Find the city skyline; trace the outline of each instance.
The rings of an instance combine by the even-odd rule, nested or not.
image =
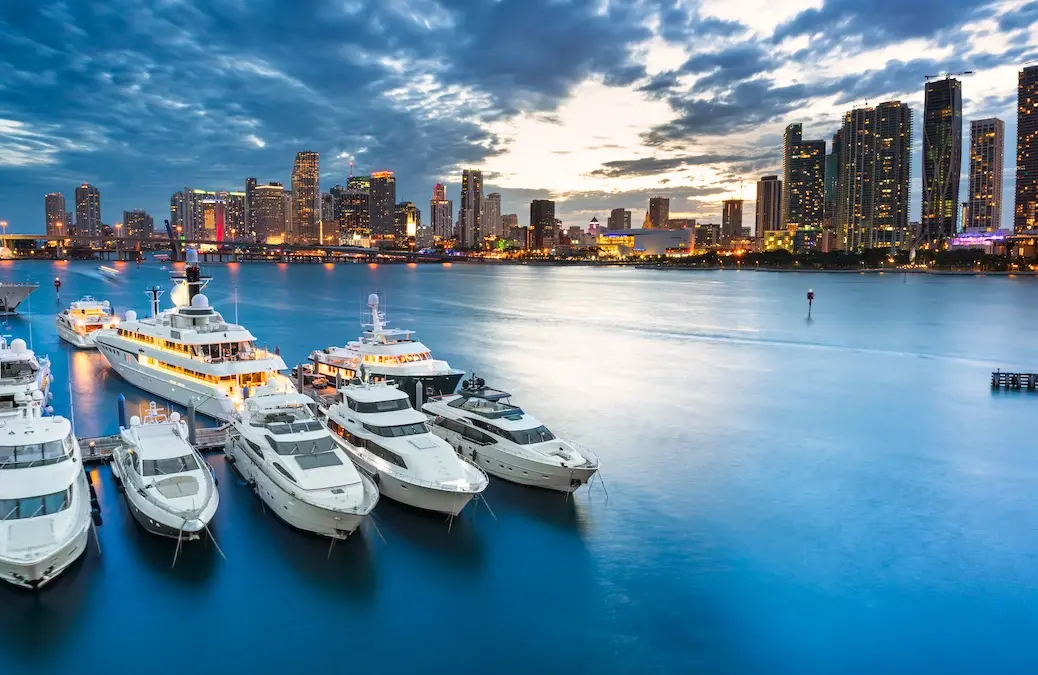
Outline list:
[[[616,208],[634,209],[633,220],[640,223],[650,195],[670,196],[672,216],[719,222],[722,200],[738,197],[746,184],[746,209],[754,208],[753,186],[761,175],[780,173],[782,129],[801,122],[805,138],[830,138],[848,108],[870,101],[902,100],[922,119],[924,75],[971,69],[979,74],[962,78],[963,121],[993,117],[1005,120],[1007,143],[1016,138],[1015,91],[1017,70],[1038,55],[1033,9],[1008,1],[976,7],[964,1],[939,12],[920,4],[892,12],[883,6],[795,2],[732,6],[711,2],[685,7],[662,2],[610,7],[502,2],[477,13],[438,6],[420,26],[397,6],[379,8],[365,21],[346,9],[326,16],[310,6],[295,11],[274,4],[260,22],[234,23],[218,7],[193,2],[156,6],[123,0],[116,19],[98,3],[34,3],[16,13],[0,9],[1,38],[13,73],[0,119],[0,192],[6,221],[22,232],[42,231],[45,223],[38,195],[60,191],[70,203],[73,186],[88,182],[102,190],[108,214],[140,208],[158,216],[176,186],[199,185],[212,190],[241,190],[242,177],[256,175],[290,184],[291,156],[305,147],[322,153],[321,184],[343,184],[352,161],[358,172],[395,171],[399,198],[421,203],[434,183],[445,183],[456,201],[463,168],[482,170],[485,191],[502,193],[502,211],[522,213],[532,199],[553,199],[564,225],[583,224]],[[513,58],[491,36],[498,23],[530,28],[525,60]],[[919,220],[922,133],[914,134],[910,220]],[[559,26],[579,26],[565,36],[538,31],[543,16],[556,16]],[[1004,201],[1015,192],[1014,153],[1006,151]],[[403,43],[374,30],[374,24],[399,21]],[[455,33],[480,37],[462,49],[446,49]],[[968,167],[962,166],[960,194],[966,194]]]

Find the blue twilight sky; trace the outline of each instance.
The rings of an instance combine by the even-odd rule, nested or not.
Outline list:
[[[16,231],[42,231],[45,192],[62,191],[71,205],[73,188],[86,180],[101,188],[103,221],[118,222],[124,209],[146,208],[161,222],[171,193],[180,188],[242,189],[245,176],[287,182],[296,150],[319,150],[323,189],[345,181],[352,159],[358,173],[390,168],[398,175],[398,199],[417,202],[426,217],[433,183],[444,180],[457,207],[460,169],[483,168],[488,188],[504,194],[503,212],[517,212],[526,224],[529,199],[553,197],[566,224],[580,224],[622,205],[640,222],[650,194],[668,195],[673,213],[718,220],[720,199],[744,194],[747,226],[752,223],[756,178],[778,170],[783,125],[803,121],[806,135],[830,139],[845,109],[898,97],[916,110],[912,219],[919,214],[919,132],[924,74],[975,69],[964,81],[965,133],[970,119],[997,115],[1007,123],[1005,217],[1011,209],[1015,152],[1015,83],[1020,64],[1038,58],[1038,3],[1019,0],[677,0],[636,2],[533,0],[96,0],[6,0],[0,7],[0,215]]]

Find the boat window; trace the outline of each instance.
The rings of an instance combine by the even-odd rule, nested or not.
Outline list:
[[[555,440],[555,435],[542,425],[536,428],[524,430],[500,430],[501,435],[520,445],[528,445]]]
[[[0,521],[23,519],[54,514],[69,508],[71,503],[72,487],[62,491],[41,496],[15,499],[0,500]]]
[[[143,476],[169,475],[191,471],[200,469],[194,455],[189,454],[183,456],[157,460],[143,460]]]
[[[260,446],[252,441],[248,439],[244,439],[248,445],[260,458],[264,458],[263,452]]]
[[[290,422],[275,422],[264,425],[271,433],[277,435],[292,434],[316,431],[320,431],[323,427],[321,423],[315,420],[306,420],[308,421]]]
[[[351,409],[361,413],[375,413],[405,410],[410,409],[410,402],[407,397],[389,400],[370,402],[363,402],[357,401],[347,396],[347,404]]]
[[[290,481],[294,483],[296,482],[292,476],[283,466],[276,462],[274,462],[273,467],[286,478]]]
[[[311,440],[297,441],[275,441],[271,439],[272,445],[279,455],[300,455],[313,454],[330,451],[335,447],[335,443],[330,436],[326,435]]]
[[[58,440],[44,443],[32,444],[20,446],[0,446],[0,469],[7,469],[26,468],[57,463],[69,459],[68,450],[72,448],[70,442],[66,447],[66,441]]]
[[[403,458],[399,455],[369,440],[361,439],[357,438],[356,441],[369,452],[378,457],[390,463],[405,469],[408,468]]]
[[[384,437],[398,437],[428,433],[429,429],[424,422],[416,422],[418,423],[400,425],[386,426],[377,426],[366,424],[363,425],[365,429],[371,432]]]
[[[484,445],[489,445],[494,444],[498,441],[493,436],[455,420],[441,417],[437,417],[433,423],[436,425],[459,434],[471,441]]]
[[[9,362],[0,362],[0,377],[5,378],[13,378],[22,379],[31,378],[36,371],[30,361],[11,361]]]
[[[316,468],[343,465],[341,459],[332,451],[313,454],[297,455],[296,460],[297,464],[304,470]]]

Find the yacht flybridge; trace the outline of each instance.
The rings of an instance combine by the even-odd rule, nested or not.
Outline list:
[[[589,481],[599,468],[599,459],[594,453],[571,442],[559,439],[539,421],[518,407],[510,404],[508,393],[487,388],[483,379],[474,376],[463,383],[459,393],[430,400],[422,407],[432,418],[432,427],[436,434],[446,440],[464,456],[470,458],[491,475],[516,483],[571,493]]]
[[[332,437],[327,427],[318,420],[316,403],[303,393],[271,394],[262,392],[245,400],[244,408],[232,422],[233,430],[224,447],[225,454],[263,502],[284,521],[293,527],[335,539],[344,539],[355,530],[376,505],[379,495],[378,489],[372,480],[357,469]]]
[[[456,454],[448,444],[430,432],[424,415],[411,407],[407,394],[389,382],[365,383],[356,382],[340,389],[341,400],[326,409],[328,426],[351,459],[365,472],[374,477],[382,494],[397,501],[417,508],[457,515],[474,496],[482,492],[488,486],[488,477],[479,467]]]
[[[376,381],[391,380],[408,395],[413,405],[421,405],[416,394],[420,384],[423,399],[454,392],[463,375],[463,371],[451,368],[447,362],[432,358],[431,350],[421,342],[413,331],[387,328],[385,314],[379,310],[379,296],[373,293],[367,298],[371,322],[362,326],[367,329],[357,341],[351,341],[344,347],[335,346],[313,351],[309,356],[315,375],[322,375],[333,381],[338,376],[344,383],[356,378]]]
[[[43,417],[41,407],[24,408],[20,417],[0,419],[0,557],[0,579],[24,587],[36,589],[50,582],[85,552],[91,520],[90,494],[78,443],[73,435],[70,421],[62,417]]]
[[[45,409],[50,395],[49,389],[52,379],[49,360],[46,356],[38,357],[28,349],[24,340],[16,339],[8,343],[5,337],[0,337],[0,418],[10,416],[24,416],[26,408],[36,408]]]
[[[173,292],[176,307],[159,312],[160,289],[150,289],[152,317],[139,319],[134,311],[128,311],[120,327],[95,331],[94,338],[100,351],[121,376],[138,388],[187,407],[193,401],[200,412],[218,419],[229,420],[239,410],[248,391],[263,388],[285,392],[296,391],[290,379],[278,372],[287,368],[280,356],[257,347],[255,337],[241,325],[229,323],[209,304],[208,298],[200,292],[211,278],[201,276],[197,263],[197,251],[189,248],[187,265],[183,273],[172,274],[177,285]]]
[[[131,418],[129,428],[122,428],[120,435],[122,443],[113,450],[111,468],[133,516],[145,530],[158,535],[181,540],[197,540],[205,532],[219,505],[219,496],[213,475],[202,457],[189,443],[187,425],[176,412],[169,416],[152,401],[142,419],[136,415]]]
[[[80,300],[72,302],[69,308],[59,314],[56,321],[59,337],[79,348],[96,348],[92,333],[101,329],[114,327],[120,321],[111,312],[110,303],[106,301],[100,301],[90,296],[85,296]]]

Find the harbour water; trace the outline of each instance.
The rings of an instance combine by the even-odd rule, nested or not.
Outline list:
[[[330,551],[326,542],[295,532],[267,513],[218,456],[214,458],[222,501],[213,528],[226,560],[210,545],[186,545],[173,569],[174,543],[146,535],[129,517],[106,468],[95,469],[104,519],[98,549],[38,595],[0,587],[0,674],[308,672],[453,673],[802,673],[1037,672],[1038,656],[1029,646],[1038,622],[1038,453],[1030,421],[1038,409],[1038,394],[991,392],[991,369],[1038,370],[1038,280],[1009,278],[690,272],[597,268],[242,264],[204,267],[215,278],[206,292],[217,309],[240,322],[293,365],[311,350],[357,337],[364,298],[377,288],[392,325],[415,329],[436,356],[504,388],[560,435],[576,439],[602,456],[605,485],[568,498],[493,481],[486,495],[497,519],[481,507],[452,523],[382,502],[375,511],[384,542],[370,525]],[[109,372],[97,352],[76,352],[56,338],[54,313],[85,293],[109,300],[117,311],[148,309],[144,287],[168,282],[157,264],[123,265],[124,282],[105,281],[89,263],[1,263],[0,280],[37,280],[42,286],[4,332],[28,338],[55,363],[55,411],[68,415],[70,378],[77,436],[116,432],[116,396],[124,392],[132,405],[150,400]],[[816,291],[812,320],[806,320],[808,287]],[[60,304],[51,283],[62,278]]]

